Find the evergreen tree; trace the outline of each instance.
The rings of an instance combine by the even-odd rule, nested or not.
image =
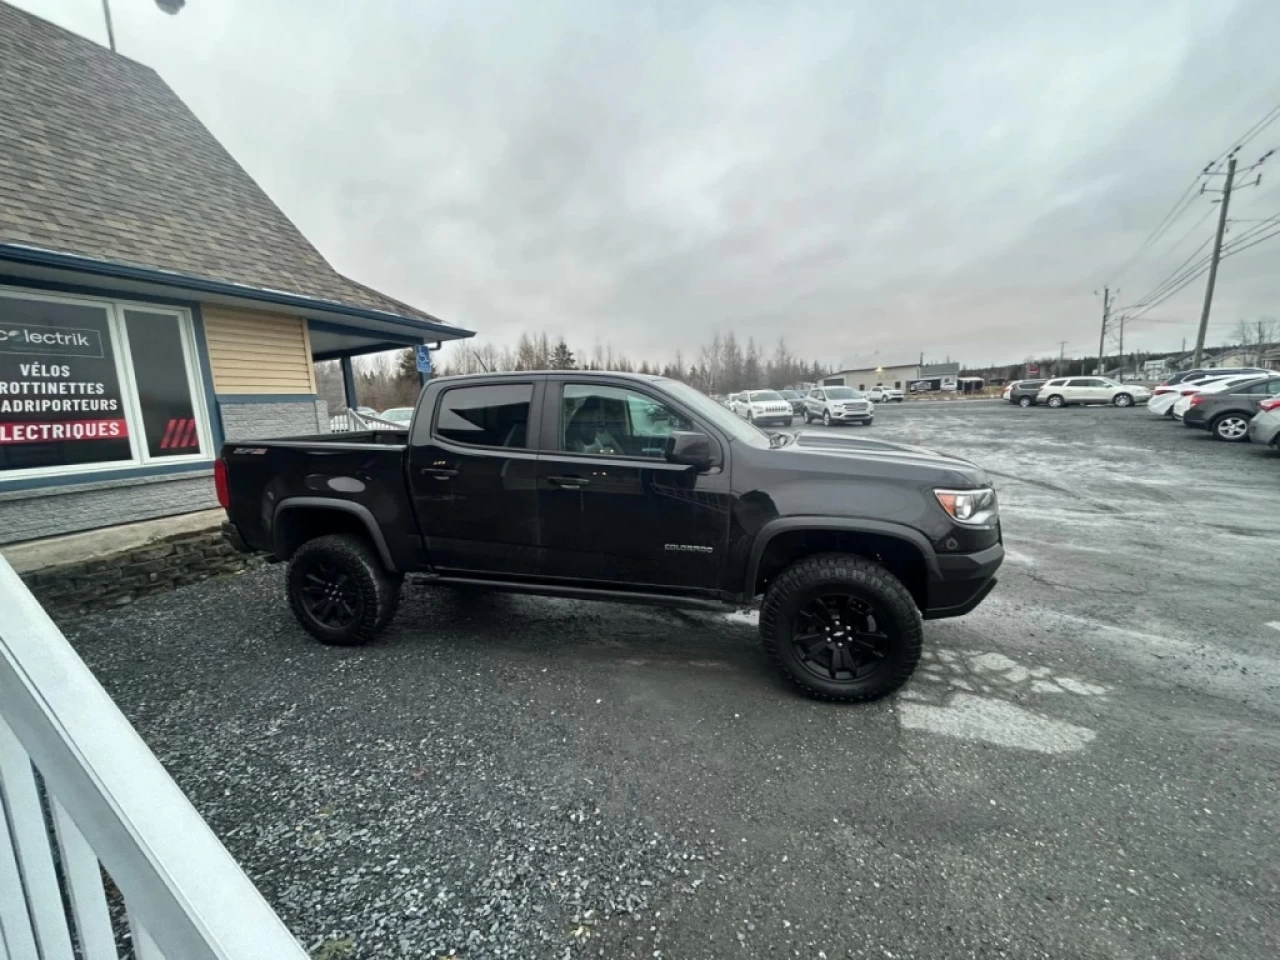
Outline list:
[[[561,370],[571,370],[576,368],[574,355],[563,338],[556,343],[551,355],[550,365],[552,369]]]

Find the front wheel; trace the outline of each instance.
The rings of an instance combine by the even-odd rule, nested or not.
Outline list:
[[[1065,401],[1063,397],[1059,395],[1053,395],[1048,398],[1047,403],[1050,408],[1058,409],[1065,405]]]
[[[1132,406],[1134,402],[1132,396],[1128,394],[1122,393],[1116,395],[1113,399],[1113,404],[1117,407],[1128,407]]]
[[[832,419],[829,410],[824,410],[822,417],[822,422],[824,426],[829,427],[832,425]]]
[[[1213,423],[1210,429],[1215,438],[1227,442],[1241,442],[1248,439],[1248,419],[1239,414],[1230,413],[1219,417]]]
[[[920,659],[923,633],[922,618],[904,584],[878,564],[853,554],[822,554],[799,561],[775,579],[766,594],[759,619],[763,647],[784,674],[807,695],[819,699],[849,702],[865,702],[882,698],[900,688],[912,674]]]
[[[1029,396],[1021,396],[1017,402],[1020,407],[1027,408],[1034,404],[1034,400]]]
[[[388,573],[365,540],[352,534],[322,536],[302,544],[290,561],[287,577],[287,592],[290,606],[299,623],[320,642],[329,645],[349,646],[368,643],[390,622],[398,606],[402,575]]]

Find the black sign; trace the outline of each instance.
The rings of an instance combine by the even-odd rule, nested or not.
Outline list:
[[[61,302],[0,296],[0,471],[130,460],[131,449],[106,308]]]

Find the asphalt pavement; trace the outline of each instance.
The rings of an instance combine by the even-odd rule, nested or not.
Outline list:
[[[997,591],[968,618],[927,623],[925,663],[900,695],[868,707],[803,700],[765,662],[751,613],[729,616],[408,587],[402,611],[379,643],[360,650],[328,649],[311,642],[288,614],[279,567],[185,589],[80,622],[70,639],[305,946],[330,960],[342,957],[871,958],[1267,958],[1280,953],[1280,454],[1221,442],[1135,409],[1020,409],[998,402],[910,403],[878,408],[868,435],[952,451],[985,466],[998,481],[1008,556]]]

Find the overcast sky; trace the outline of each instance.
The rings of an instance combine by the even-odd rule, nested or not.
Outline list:
[[[498,342],[543,329],[585,349],[600,341],[655,360],[729,330],[835,365],[951,358],[977,364],[1052,352],[1095,353],[1101,305],[1093,291],[1111,280],[1199,170],[1280,101],[1280,4],[1272,0],[1049,0],[785,3],[780,0],[467,0],[193,0],[174,18],[147,0],[112,0],[119,50],[154,67],[339,270]],[[1237,318],[1280,314],[1280,237],[1223,262],[1211,334],[1228,335]],[[1123,302],[1141,298],[1212,232],[1211,200],[1204,196],[1120,281]],[[1198,281],[1129,329],[1127,344],[1160,350],[1193,339],[1204,285]],[[105,43],[100,0],[16,0],[17,4]],[[1243,220],[1280,213],[1280,153],[1268,183],[1237,195],[1230,211]],[[1248,162],[1280,141],[1278,121],[1241,153]]]

